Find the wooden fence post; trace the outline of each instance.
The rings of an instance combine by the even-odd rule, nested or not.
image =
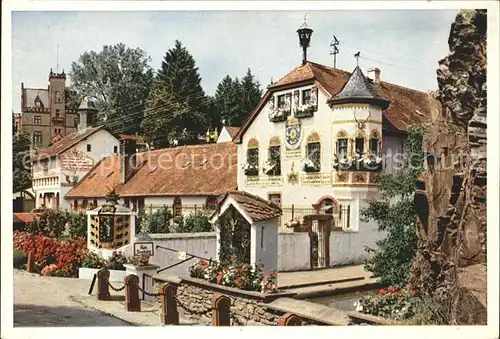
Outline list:
[[[131,274],[125,277],[125,302],[126,310],[130,312],[141,312],[141,303],[139,297],[139,290],[138,286],[139,282],[139,276]]]
[[[97,292],[98,300],[109,300],[110,298],[109,285],[109,281],[110,273],[108,269],[103,268],[98,271],[97,274],[98,283],[97,288]]]
[[[290,313],[287,313],[280,317],[278,325],[281,326],[301,326],[302,323],[300,318],[295,315]]]
[[[29,252],[28,253],[27,262],[26,266],[26,270],[27,272],[31,272],[32,270],[32,251],[31,251]]]
[[[214,296],[212,300],[212,326],[230,326],[230,298],[224,295],[218,295]]]
[[[162,294],[161,303],[162,310],[160,316],[162,323],[166,325],[179,325],[179,315],[177,309],[177,303],[175,297],[177,290],[177,285],[170,283],[166,283],[160,286],[160,293]]]

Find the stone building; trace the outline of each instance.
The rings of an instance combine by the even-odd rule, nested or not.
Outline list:
[[[60,73],[54,73],[51,68],[49,75],[49,80],[47,88],[30,88],[24,87],[24,83],[21,84],[22,91],[21,98],[21,113],[14,113],[13,116],[16,133],[24,132],[29,134],[34,148],[41,148],[49,146],[55,137],[60,138],[75,132],[77,128],[77,112],[66,110],[65,89],[66,75],[64,72]]]

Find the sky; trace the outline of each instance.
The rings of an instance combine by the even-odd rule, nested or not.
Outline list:
[[[72,62],[76,61],[83,52],[91,50],[100,51],[103,45],[122,43],[133,48],[139,47],[147,52],[151,58],[151,66],[157,71],[166,52],[174,46],[174,40],[179,39],[193,56],[202,79],[202,86],[207,94],[213,94],[217,85],[224,76],[242,77],[249,66],[264,89],[272,79],[277,80],[302,62],[302,54],[296,31],[304,19],[305,11],[216,11],[176,12],[160,11],[140,12],[80,11],[76,12],[58,11],[24,11],[12,13],[12,62],[13,110],[20,113],[21,99],[21,81],[27,87],[46,88],[50,68],[69,71]],[[356,65],[354,53],[361,51],[359,65],[364,70],[371,67],[381,68],[381,80],[424,91],[437,90],[436,73],[438,61],[448,53],[447,41],[450,29],[458,10],[386,10],[326,11],[307,11],[307,24],[314,30],[308,52],[308,60],[333,66],[333,58],[330,54],[330,43],[334,34],[339,41],[337,60],[337,68],[352,71]]]

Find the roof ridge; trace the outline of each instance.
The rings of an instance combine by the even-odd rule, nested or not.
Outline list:
[[[237,190],[228,192],[230,194],[239,194],[244,196],[253,198],[272,207],[279,209],[281,212],[281,207],[280,207],[276,204],[259,196],[243,190]]]

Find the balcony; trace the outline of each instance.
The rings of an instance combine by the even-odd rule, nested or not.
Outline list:
[[[64,117],[57,116],[53,116],[52,119],[53,122],[62,123],[66,120],[65,119]]]

